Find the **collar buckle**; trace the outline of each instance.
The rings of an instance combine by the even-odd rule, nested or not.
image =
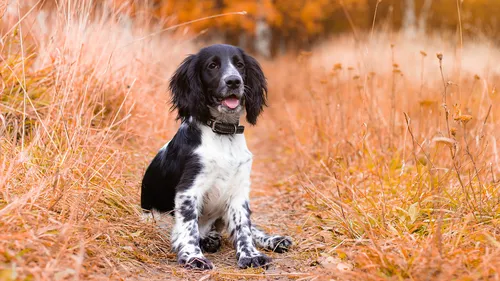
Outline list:
[[[217,132],[215,128],[215,126],[217,122],[218,121],[212,120],[210,120],[212,124],[211,123],[211,128],[213,132]]]

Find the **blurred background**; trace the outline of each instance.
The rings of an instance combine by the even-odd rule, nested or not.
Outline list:
[[[272,57],[299,50],[310,50],[313,46],[340,34],[348,33],[357,36],[372,29],[379,31],[402,32],[409,38],[418,38],[429,33],[461,33],[468,38],[475,38],[487,35],[491,38],[497,38],[500,27],[500,1],[482,0],[321,0],[197,0],[173,1],[163,0],[135,1],[131,0],[107,0],[103,2],[114,10],[133,18],[145,16],[162,23],[166,27],[219,14],[246,11],[247,15],[230,15],[219,18],[205,20],[191,24],[186,28],[193,34],[198,34],[200,40],[215,40],[237,45],[266,57]]]
[[[426,34],[440,32],[457,34],[462,33],[464,37],[471,38],[484,37],[497,38],[500,27],[500,2],[487,0],[312,0],[233,0],[187,0],[183,1],[153,0],[142,1],[132,0],[104,0],[102,1],[91,1],[93,6],[104,7],[110,11],[119,13],[123,21],[140,19],[161,24],[166,27],[211,16],[246,11],[246,15],[228,15],[211,19],[205,19],[180,28],[180,32],[196,35],[198,40],[221,41],[240,46],[265,57],[272,57],[299,50],[309,50],[315,45],[344,33],[351,33],[355,36],[361,36],[363,32],[373,29],[377,31],[403,32],[409,38],[417,38]],[[40,1],[41,6],[57,6],[53,0]],[[25,9],[30,6],[27,1]]]

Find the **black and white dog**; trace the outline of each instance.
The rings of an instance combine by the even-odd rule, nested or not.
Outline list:
[[[205,258],[202,252],[215,252],[221,247],[221,238],[220,231],[225,227],[236,249],[236,256],[239,268],[256,267],[267,267],[271,259],[257,250],[256,246],[276,252],[285,252],[293,244],[289,237],[269,235],[253,226],[250,219],[249,195],[252,155],[248,149],[243,133],[244,127],[238,124],[240,117],[246,110],[246,119],[253,126],[266,103],[267,85],[264,75],[258,62],[239,48],[228,45],[213,45],[200,50],[198,54],[188,56],[182,63],[173,76],[170,82],[170,89],[172,93],[172,108],[177,110],[181,125],[172,140],[162,147],[147,169],[143,178],[141,194],[141,207],[147,211],[174,212],[175,222],[171,235],[172,247],[177,254],[179,263],[191,268],[212,269],[214,265]]]

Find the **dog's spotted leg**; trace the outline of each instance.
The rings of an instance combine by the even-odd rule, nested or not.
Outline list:
[[[236,256],[239,268],[258,267],[267,267],[272,260],[264,254],[258,251],[253,243],[251,225],[249,203],[248,205],[248,200],[232,200],[228,208],[227,217],[225,220],[227,223],[227,228],[236,250]]]
[[[190,268],[207,269],[212,269],[213,265],[209,260],[204,257],[200,248],[200,236],[198,227],[198,223],[199,209],[198,211],[199,198],[194,195],[190,195],[186,193],[177,193],[175,200],[175,223],[172,234],[172,242],[173,250],[177,253],[178,263]]]
[[[257,246],[274,252],[281,253],[288,251],[288,250],[293,243],[290,237],[284,236],[274,235],[270,235],[257,228],[254,226],[252,226],[252,236],[254,241]]]

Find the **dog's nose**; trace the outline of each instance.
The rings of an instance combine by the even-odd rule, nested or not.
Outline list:
[[[230,77],[225,78],[225,82],[228,88],[233,89],[234,89],[238,88],[241,84],[241,78],[235,75],[228,76]]]

